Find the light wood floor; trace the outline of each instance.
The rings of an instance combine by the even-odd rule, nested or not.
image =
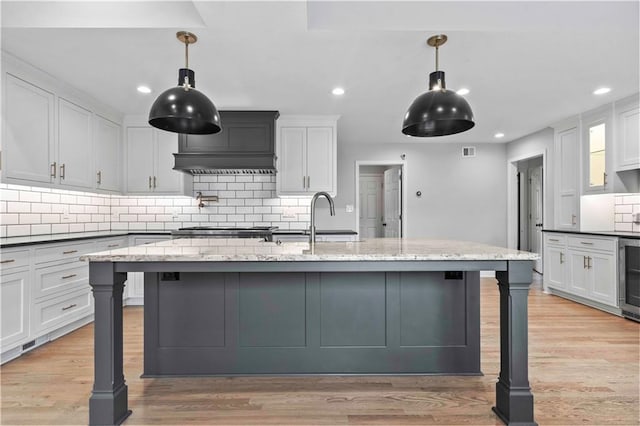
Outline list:
[[[491,425],[501,424],[491,412],[494,396],[494,385],[499,369],[498,311],[497,288],[493,279],[482,279],[482,367],[485,377],[366,376],[200,378],[139,379],[142,369],[142,308],[125,308],[125,374],[129,389],[129,403],[134,412],[126,424],[455,424]],[[535,417],[539,424],[640,425],[639,400],[639,324],[542,293],[539,284],[532,289],[530,297],[530,378],[535,400]],[[93,374],[93,327],[89,325],[1,367],[2,424],[88,424],[88,406]]]

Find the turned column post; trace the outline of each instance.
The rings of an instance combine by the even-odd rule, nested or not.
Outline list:
[[[89,271],[89,281],[93,292],[95,304],[94,339],[94,384],[89,403],[89,425],[107,425],[120,424],[132,413],[128,408],[127,387],[125,383],[123,369],[123,339],[122,296],[125,282],[127,278],[126,273],[115,272],[113,262],[90,262]]]
[[[509,425],[538,425],[534,420],[534,403],[528,378],[528,295],[532,277],[532,261],[508,261],[507,270],[496,272],[500,294],[500,372],[496,388],[496,405],[493,410],[503,422]]]

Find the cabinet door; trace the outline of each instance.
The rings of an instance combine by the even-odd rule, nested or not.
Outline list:
[[[3,173],[6,177],[34,182],[51,183],[53,171],[57,174],[57,168],[51,166],[54,161],[54,95],[20,79],[10,74],[5,74],[5,80],[3,110]]]
[[[618,119],[617,137],[616,144],[618,155],[618,161],[617,170],[627,170],[640,168],[640,107],[636,102],[636,106],[628,107],[619,112]]]
[[[127,130],[127,192],[152,192],[152,188],[154,152],[153,131],[152,127],[129,127]]]
[[[578,128],[574,127],[558,133],[556,138],[557,165],[556,169],[559,183],[558,188],[558,229],[577,229],[578,202],[579,198],[578,181],[578,163],[579,159],[578,142]]]
[[[588,254],[584,252],[571,250],[568,252],[569,262],[569,277],[566,288],[568,292],[584,297],[588,297],[588,279],[587,258]]]
[[[597,110],[583,115],[583,188],[585,193],[595,193],[611,191],[614,186],[615,174],[611,174],[612,166],[611,146],[613,141],[612,134],[612,113],[611,106],[608,105]]]
[[[614,307],[618,307],[617,286],[615,256],[612,254],[602,254],[593,252],[589,254],[588,267],[591,298]]]
[[[311,127],[307,129],[307,191],[315,192],[320,191],[332,191],[334,174],[333,129],[330,127]]]
[[[18,345],[24,342],[29,336],[29,306],[30,302],[29,293],[29,270],[24,272],[2,275],[0,279],[1,327],[0,346],[4,350],[10,349],[11,346]]]
[[[94,149],[96,188],[111,191],[119,191],[120,184],[120,126],[96,114],[94,124]]]
[[[280,156],[278,160],[278,171],[280,182],[280,191],[283,193],[302,193],[306,191],[306,132],[306,128],[302,127],[282,127],[280,137]]]
[[[544,268],[544,280],[549,287],[560,289],[565,289],[566,275],[566,250],[561,247],[547,246],[545,251]]]
[[[154,130],[157,138],[155,157],[156,156],[153,187],[154,192],[171,193],[180,193],[182,186],[183,173],[178,171],[173,170],[174,162],[174,158],[173,153],[178,153],[178,134],[170,132]]]
[[[92,113],[88,110],[59,97],[58,124],[58,156],[60,185],[77,187],[92,188],[94,180],[91,161],[92,155],[92,136],[91,129]]]

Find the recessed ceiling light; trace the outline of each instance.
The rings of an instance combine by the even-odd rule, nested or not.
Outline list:
[[[502,138],[506,135],[504,134],[505,133],[499,132],[495,134],[494,137],[497,138]]]
[[[151,89],[149,87],[142,85],[140,86],[138,86],[137,89],[138,92],[146,94],[151,93]]]
[[[333,89],[332,92],[333,95],[340,96],[344,94],[345,92],[345,90],[344,89],[340,87],[337,87]]]
[[[465,88],[460,88],[456,93],[459,95],[466,95],[470,92],[469,89]]]
[[[600,95],[608,93],[612,90],[611,89],[607,87],[603,87],[596,89],[593,93],[593,94],[598,95]]]

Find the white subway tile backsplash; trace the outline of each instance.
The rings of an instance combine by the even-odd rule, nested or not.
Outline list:
[[[615,213],[632,213],[633,205],[617,204],[615,206]]]
[[[39,192],[25,191],[20,191],[20,196],[19,194],[20,201],[29,202],[41,202],[41,193]]]
[[[621,194],[615,196],[615,205],[614,209],[615,213],[614,218],[614,227],[616,231],[636,232],[640,232],[640,224],[633,223],[633,217],[632,213],[640,212],[640,194]]]
[[[13,236],[105,230],[169,230],[187,226],[209,225],[214,226],[278,226],[283,229],[289,229],[291,223],[297,224],[292,228],[308,227],[309,211],[309,198],[293,198],[279,199],[275,197],[275,176],[259,175],[205,175],[194,176],[194,197],[176,196],[131,196],[111,195],[14,185],[0,184],[0,235]],[[219,202],[207,202],[205,207],[198,209],[195,194],[200,190],[205,195],[219,195]],[[289,208],[285,218],[282,206]],[[620,203],[624,202],[626,197],[620,196]],[[626,211],[619,215],[631,213]]]
[[[23,202],[15,202],[11,201],[7,203],[7,212],[12,213],[29,213],[31,210],[31,203]]]

